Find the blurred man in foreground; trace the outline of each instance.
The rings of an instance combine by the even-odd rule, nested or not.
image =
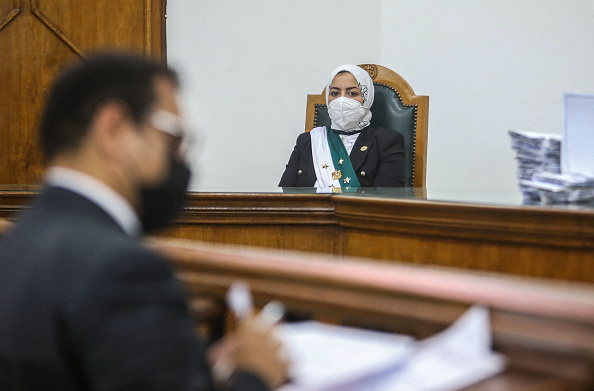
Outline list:
[[[123,55],[100,55],[75,65],[60,75],[51,88],[40,124],[40,144],[48,167],[44,187],[36,203],[0,242],[0,390],[215,390],[203,342],[195,335],[181,287],[164,259],[144,248],[138,241],[142,233],[164,227],[182,205],[190,173],[180,153],[183,137],[177,100],[178,80],[174,71],[146,59]],[[224,386],[232,390],[263,390],[278,386],[285,378],[286,364],[277,357],[279,346],[269,333],[243,323],[228,350],[237,370]]]

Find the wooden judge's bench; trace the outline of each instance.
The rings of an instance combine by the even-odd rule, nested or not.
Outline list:
[[[423,189],[366,189],[364,193],[346,194],[316,194],[310,189],[280,189],[274,188],[237,192],[226,189],[190,193],[186,207],[176,226],[162,235],[214,243],[263,247],[279,250],[295,250],[345,256],[363,257],[388,262],[394,261],[417,264],[434,265],[594,283],[594,205],[522,205],[518,189],[482,188]],[[35,193],[35,186],[0,187],[0,218],[13,218]]]
[[[523,205],[514,189],[437,189],[367,190],[363,193],[331,195],[293,189],[290,193],[274,189],[239,193],[216,191],[192,193],[185,210],[175,227],[147,242],[172,261],[187,290],[196,319],[203,322],[201,331],[214,338],[224,330],[226,315],[224,294],[231,282],[240,279],[250,283],[257,306],[274,299],[281,300],[291,313],[328,322],[396,332],[422,338],[443,330],[473,304],[483,304],[490,309],[494,349],[505,354],[508,368],[501,374],[469,387],[465,390],[593,390],[594,383],[594,208],[587,205],[574,206]],[[4,188],[0,195],[0,218],[13,219],[35,193],[35,188]]]
[[[594,283],[594,206],[578,206],[522,205],[520,194],[516,189],[482,188],[453,189],[368,189],[363,193],[334,195],[309,193],[293,188],[290,193],[248,192],[244,193],[212,192],[192,194],[184,214],[175,228],[167,232],[167,236],[225,244],[234,244],[369,258],[389,262],[394,261],[417,264],[434,265]]]

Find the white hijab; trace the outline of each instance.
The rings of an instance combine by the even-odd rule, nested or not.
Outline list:
[[[374,100],[374,85],[369,73],[359,66],[349,64],[345,64],[338,67],[331,72],[327,84],[325,93],[326,95],[326,102],[328,106],[329,93],[331,84],[338,73],[342,71],[346,71],[353,75],[357,81],[363,100],[363,108],[365,113],[356,128],[351,130],[359,130],[365,127],[369,126],[372,116],[370,109]]]

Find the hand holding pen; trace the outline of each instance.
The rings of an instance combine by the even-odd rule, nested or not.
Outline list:
[[[249,286],[247,284],[239,282],[235,282],[230,287],[227,293],[226,298],[228,307],[234,314],[239,321],[246,320],[253,312],[253,300]],[[260,313],[256,316],[257,321],[261,323],[261,327],[271,327],[281,321],[284,315],[284,307],[279,301],[271,301],[263,307]]]
[[[237,328],[233,334],[228,337],[225,346],[226,351],[222,355],[219,348],[219,356],[215,360],[212,370],[215,381],[227,380],[234,374],[244,372],[252,373],[258,376],[272,389],[282,385],[286,380],[288,365],[286,358],[281,355],[281,344],[274,335],[274,325],[282,319],[284,312],[282,304],[275,302],[268,303],[259,313],[255,313],[251,294],[248,285],[240,283],[234,283],[230,288],[227,294],[227,301],[229,308],[238,320]]]

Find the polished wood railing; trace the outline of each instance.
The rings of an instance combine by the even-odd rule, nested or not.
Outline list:
[[[224,294],[233,281],[241,280],[248,283],[253,291],[255,302],[259,307],[271,300],[279,300],[285,304],[290,314],[335,323],[407,334],[422,338],[443,330],[473,304],[482,304],[490,309],[494,348],[507,356],[508,366],[505,372],[472,387],[467,390],[585,390],[594,385],[594,284],[558,282],[493,273],[473,272],[455,269],[380,263],[367,259],[347,259],[311,254],[257,250],[240,247],[221,247],[197,242],[159,238],[150,240],[149,245],[172,261],[181,281],[185,284],[190,301],[210,302],[224,309]]]

